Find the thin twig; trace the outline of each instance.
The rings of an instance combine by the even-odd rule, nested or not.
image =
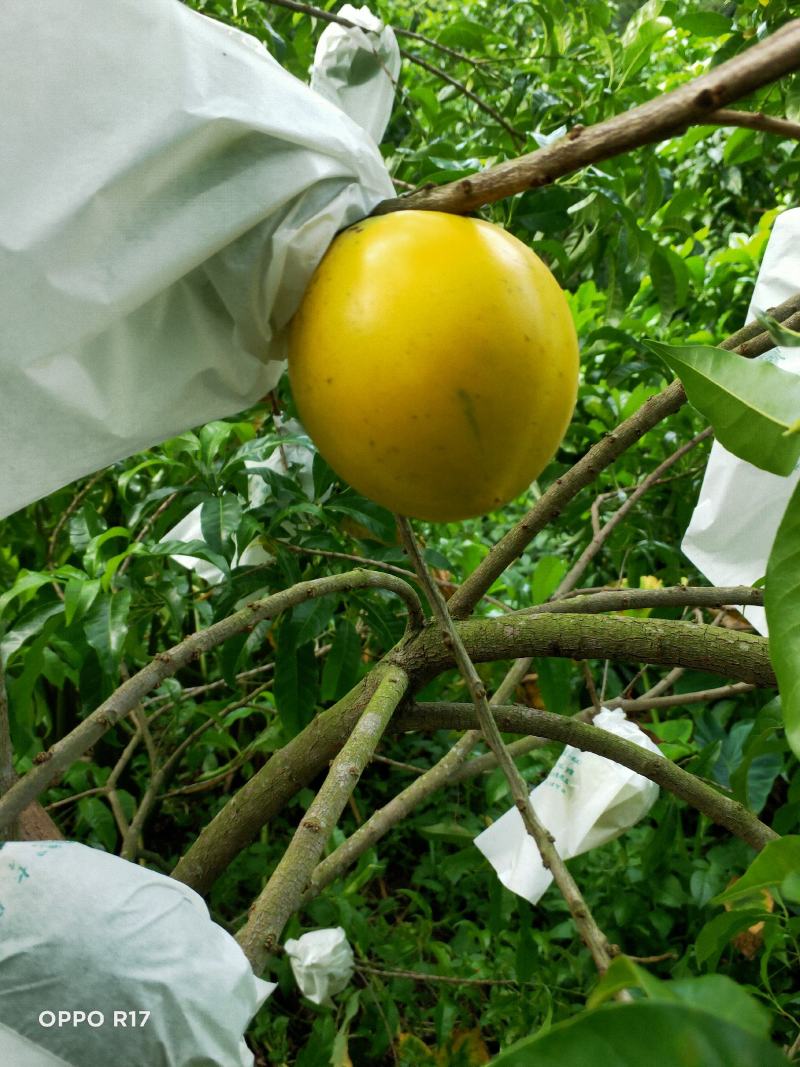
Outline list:
[[[92,475],[82,488],[72,499],[60,515],[49,541],[45,565],[46,569],[52,565],[59,536],[63,528],[94,486],[102,479],[106,472],[105,468]]]
[[[430,63],[419,56],[400,48],[400,55],[455,88],[474,103],[478,108],[491,117],[509,133],[516,146],[520,147],[524,142],[524,136],[517,130],[491,105],[487,103],[463,83],[441,68]]]
[[[382,561],[366,557],[353,553],[347,553],[334,550],[322,549],[293,544],[277,538],[273,543],[293,553],[317,556],[324,558],[354,562],[361,566],[366,566],[382,570],[401,577],[416,579],[416,574],[411,570]],[[451,580],[440,578],[433,578],[440,586],[449,590],[457,589],[459,585]],[[508,605],[500,599],[488,595],[484,598],[489,602],[505,611],[509,610]]]
[[[357,28],[355,23],[341,16],[314,6],[298,2],[294,0],[265,0],[265,2],[274,6],[278,6],[325,21],[338,24],[348,28]],[[466,54],[451,48],[423,34],[402,27],[392,26],[395,35],[419,41],[459,61],[477,65],[479,61]]]
[[[516,985],[524,984],[512,979],[484,979],[452,977],[407,970],[380,968],[364,964],[357,964],[356,970],[366,973],[391,978],[400,978],[423,982],[436,982],[454,985],[489,986]]]
[[[479,727],[505,775],[517,808],[527,831],[536,844],[545,867],[549,869],[566,902],[580,935],[590,952],[600,974],[608,968],[614,953],[607,939],[596,923],[575,882],[555,848],[554,839],[538,818],[529,797],[528,787],[506,749],[488,702],[484,686],[449,615],[446,602],[436,584],[432,581],[408,520],[398,516],[398,524],[403,543],[425,588],[432,609],[443,632],[443,640],[450,649],[471,694]]]
[[[561,613],[576,613],[599,614],[646,608],[704,607],[751,606],[763,606],[763,590],[746,586],[728,587],[675,586],[652,589],[605,589],[574,596],[564,593],[560,598],[511,612],[508,617]]]
[[[783,118],[767,115],[760,111],[748,112],[735,109],[719,109],[709,116],[708,122],[715,125],[747,128],[762,132],[776,134],[782,137],[796,139],[800,138],[800,124]]]

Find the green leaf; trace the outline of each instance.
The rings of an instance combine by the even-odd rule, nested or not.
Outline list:
[[[317,665],[312,644],[296,647],[296,632],[294,624],[285,622],[279,629],[276,651],[274,684],[273,691],[280,719],[289,736],[293,738],[311,719],[315,710],[317,691]]]
[[[185,556],[202,559],[214,565],[226,576],[230,576],[230,568],[226,557],[214,551],[203,541],[194,541],[184,542],[173,540],[161,541],[142,550],[142,555],[171,556]]]
[[[101,579],[75,579],[68,581],[65,587],[64,606],[66,624],[70,625],[73,621],[80,621],[89,610],[100,590],[101,584]]]
[[[755,316],[757,320],[768,332],[776,346],[791,348],[800,347],[800,333],[788,328],[770,316],[766,314],[756,311]]]
[[[779,1050],[766,1039],[703,1010],[685,1003],[642,1002],[602,1007],[556,1025],[543,1035],[524,1039],[492,1060],[493,1067],[585,1067],[589,1061],[606,1067],[640,1067],[644,1064],[660,1067],[785,1067],[787,1062]]]
[[[33,591],[53,581],[53,575],[48,573],[30,572],[21,573],[10,589],[0,597],[0,617],[4,612],[8,605],[17,597],[27,592]]]
[[[417,831],[423,836],[431,840],[443,841],[452,844],[462,845],[466,841],[472,841],[475,834],[454,820],[449,820],[417,827]]]
[[[731,133],[728,137],[723,154],[723,161],[726,166],[732,166],[739,165],[757,157],[762,151],[760,139],[753,130],[738,128]]]
[[[800,836],[794,835],[785,837],[769,842],[755,858],[743,876],[711,902],[715,904],[738,901],[750,897],[764,889],[776,889],[788,875],[800,869]]]
[[[587,1000],[587,1008],[592,1009],[598,1008],[623,989],[640,989],[649,996],[658,999],[662,983],[624,954],[614,959],[605,973],[600,979]],[[671,999],[667,993],[662,999]]]
[[[551,556],[543,556],[538,560],[532,577],[531,584],[532,604],[543,604],[553,593],[561,580],[567,572],[567,564],[565,560],[559,557]]]
[[[88,825],[98,840],[108,852],[113,853],[116,847],[117,833],[113,816],[107,805],[97,797],[88,797],[77,801],[78,822]]]
[[[708,964],[709,969],[715,969],[721,955],[728,947],[733,937],[764,919],[766,915],[756,908],[726,911],[717,915],[702,927],[695,941],[695,957],[699,965]]]
[[[540,690],[546,709],[556,714],[566,714],[573,710],[572,681],[574,670],[572,662],[568,659],[556,658],[537,658],[535,662]]]
[[[320,598],[308,600],[295,607],[292,613],[292,622],[295,626],[295,642],[299,646],[312,641],[327,629],[331,622],[336,601],[335,596],[328,596]]]
[[[689,289],[690,278],[688,269],[683,259],[670,248],[657,247],[650,258],[650,272],[653,285],[661,311],[661,324],[667,324],[678,309],[685,307]]]
[[[361,651],[361,641],[355,627],[348,619],[341,618],[337,621],[335,636],[324,664],[321,687],[321,700],[326,702],[339,699],[354,685],[358,677]]]
[[[676,20],[676,26],[686,30],[699,37],[717,37],[732,31],[731,20],[725,16],[715,11],[702,11],[694,12],[690,11],[679,16]]]
[[[227,493],[220,496],[211,497],[203,502],[201,510],[201,528],[204,540],[215,553],[224,554],[226,546],[239,525],[242,514],[242,507],[238,497],[232,493]]]
[[[800,376],[784,371],[768,362],[747,360],[723,349],[701,346],[676,347],[646,339],[645,344],[678,374],[686,390],[690,403],[710,421],[718,439],[729,451],[755,465],[774,474],[785,475],[792,473],[800,456],[800,437],[786,437],[786,431],[796,421],[800,407]]]
[[[6,633],[0,643],[0,662],[7,665],[13,656],[29,638],[39,634],[51,618],[63,614],[64,608],[61,601],[55,601],[44,605],[32,604],[16,619],[13,628]]]
[[[771,1022],[769,1011],[742,987],[726,975],[713,975],[677,979],[663,983],[680,1001],[704,1011],[743,1029],[756,1036],[768,1038]]]
[[[127,632],[127,621],[132,599],[130,590],[124,589],[112,594],[103,594],[96,600],[85,618],[84,629],[88,643],[94,648],[103,669],[108,675],[114,675],[118,668]]]
[[[793,493],[776,535],[768,561],[765,595],[765,606],[768,625],[770,654],[779,686],[783,719],[788,742],[795,755],[800,759],[800,482]],[[795,439],[800,445],[800,436]]]

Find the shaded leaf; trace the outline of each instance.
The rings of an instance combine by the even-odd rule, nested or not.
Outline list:
[[[750,897],[759,890],[778,887],[789,874],[800,870],[800,836],[794,835],[785,837],[769,842],[755,858],[741,878],[712,901],[716,904],[732,902]]]
[[[84,622],[84,629],[88,643],[94,648],[103,669],[109,675],[115,674],[118,668],[127,632],[127,623],[131,602],[131,592],[126,589],[110,594],[103,594],[95,601]]]
[[[765,595],[765,606],[769,630],[770,655],[779,686],[783,719],[787,740],[795,755],[800,759],[800,483],[797,484],[778,529],[768,562]],[[789,439],[800,443],[800,435]]]
[[[689,1004],[644,1001],[632,1004],[608,1006],[556,1025],[543,1035],[524,1039],[495,1058],[491,1063],[500,1067],[587,1067],[587,1050],[592,1049],[591,1058],[605,1067],[642,1067],[642,1063],[668,1067],[786,1067],[787,1061],[774,1045],[764,1038]]]
[[[786,431],[797,420],[800,409],[800,377],[763,361],[750,361],[722,349],[701,346],[679,347],[646,340],[645,344],[676,372],[685,387],[690,403],[709,419],[720,442],[735,455],[769,472],[780,475],[790,475],[800,458],[800,437],[786,437]]]

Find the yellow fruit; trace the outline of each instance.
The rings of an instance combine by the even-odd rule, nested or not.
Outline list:
[[[527,488],[553,456],[567,428],[575,403],[578,369],[577,339],[566,299],[549,270],[529,248],[499,227],[480,220],[433,212],[407,211],[365,220],[338,235],[313,276],[290,330],[289,369],[293,393],[304,427],[334,470],[360,492],[397,513],[439,522],[481,515],[509,501]]]

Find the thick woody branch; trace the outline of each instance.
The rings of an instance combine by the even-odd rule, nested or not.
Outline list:
[[[52,784],[109,729],[133,710],[145,695],[179,670],[234,635],[251,629],[260,621],[275,617],[285,610],[312,598],[360,588],[382,588],[398,594],[408,606],[410,631],[418,629],[425,620],[417,594],[409,584],[391,575],[356,570],[351,572],[299,583],[291,588],[261,600],[251,602],[247,607],[195,634],[165,652],[158,654],[153,661],[125,682],[75,729],[37,757],[35,766],[0,799],[0,829],[18,816],[27,805]]]
[[[680,382],[675,380],[662,392],[648,399],[641,408],[599,441],[567,472],[550,485],[527,515],[495,545],[487,556],[451,597],[448,605],[451,616],[458,618],[466,617],[503,571],[518,558],[535,536],[559,515],[570,501],[647,432],[686,403],[686,394]],[[718,346],[751,358],[775,347],[769,335],[754,321],[730,336]],[[800,317],[800,293],[795,295],[771,311],[772,317],[788,326]]]
[[[779,836],[742,805],[718,792],[669,760],[599,728],[572,718],[514,705],[492,708],[499,728],[508,732],[529,734],[554,740],[603,756],[643,775],[674,794],[758,850]],[[424,703],[398,717],[396,727],[417,730],[462,729],[474,727],[476,715],[470,704]]]
[[[579,934],[589,950],[599,972],[605,973],[614,953],[605,935],[598,926],[579,889],[558,852],[552,835],[540,820],[531,802],[527,784],[518,770],[503,740],[488,701],[486,691],[460,635],[448,613],[447,605],[437,585],[432,580],[407,518],[397,518],[401,539],[412,560],[441,629],[441,640],[451,651],[459,670],[467,685],[473,700],[473,712],[484,738],[505,776],[526,831],[536,844],[544,866],[551,871],[554,880],[564,898]]]
[[[264,889],[254,903],[246,924],[237,934],[236,938],[257,974],[261,973],[268,957],[277,944],[285,924],[299,905],[312,873],[323,852],[325,844],[358,782],[409,683],[408,675],[395,665],[386,664],[379,668],[380,681],[348,739],[334,760],[325,781],[306,812],[295,834]]]
[[[768,639],[745,632],[679,621],[557,613],[516,613],[499,618],[467,620],[459,624],[458,631],[472,660],[482,662],[537,656],[579,659],[609,659],[621,662],[658,664],[703,670],[766,688],[776,687],[775,675],[769,656]],[[401,661],[410,671],[417,687],[454,665],[454,657],[436,630],[427,627],[406,649]]]
[[[418,768],[405,767],[421,775],[413,784],[399,793],[387,804],[373,813],[366,821],[329,856],[314,871],[305,899],[311,899],[337,878],[367,850],[437,790],[450,782],[461,779],[467,757],[481,738],[481,731],[472,729],[464,733],[446,755],[426,771]],[[521,680],[527,668],[519,660],[509,671],[492,699],[492,703],[504,703]],[[540,739],[525,738],[504,747],[512,760],[530,750],[532,739],[535,744],[543,744]],[[490,751],[486,756],[497,766],[496,756]],[[468,766],[478,762],[474,760]]]
[[[377,668],[335,705],[315,717],[312,722],[286,745],[271,756],[269,760],[228,802],[202,831],[172,872],[173,877],[202,893],[206,892],[241,850],[251,842],[264,824],[277,814],[298,790],[308,785],[335,756],[348,737],[375,688],[377,681]]]
[[[463,214],[512,195],[543,186],[587,166],[677,135],[692,125],[706,123],[719,109],[800,68],[800,20],[794,20],[760,43],[677,89],[590,127],[576,126],[558,141],[516,159],[507,161],[479,172],[468,178],[381,203],[373,214],[412,209],[435,210]]]
[[[365,852],[437,790],[447,784],[455,770],[460,767],[474,747],[480,734],[475,730],[469,730],[461,737],[444,757],[370,817],[314,870],[305,899],[310,900],[340,876]]]
[[[458,624],[458,631],[472,661],[516,659],[531,655],[607,659],[693,667],[764,687],[776,686],[766,639],[742,632],[675,621],[553,613],[537,615],[520,614],[492,619],[474,619]],[[208,889],[236,855],[254,839],[261,827],[332,759],[351,730],[375,684],[374,671],[338,704],[322,713],[252,777],[205,828],[174,870],[172,875],[202,893]],[[455,663],[438,630],[428,627],[391,652],[389,659],[410,674],[412,691]]]

